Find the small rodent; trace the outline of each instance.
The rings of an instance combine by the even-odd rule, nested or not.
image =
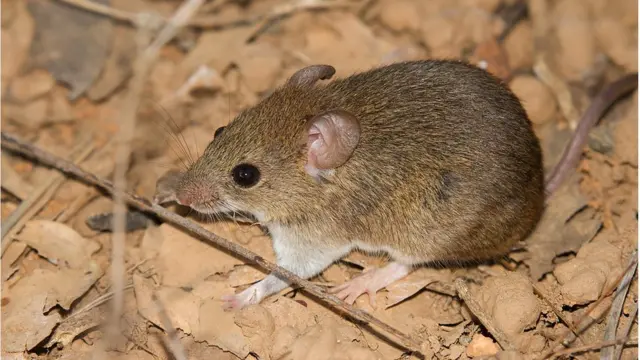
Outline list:
[[[270,232],[278,264],[303,278],[311,278],[355,249],[371,252],[386,252],[394,260],[385,267],[367,272],[330,291],[349,303],[365,292],[372,298],[377,291],[407,275],[414,266],[432,263],[458,263],[491,259],[505,254],[535,228],[545,206],[545,186],[540,145],[525,111],[516,96],[498,80],[482,69],[459,61],[439,60],[399,62],[322,84],[317,81],[332,78],[336,70],[328,65],[313,65],[299,70],[281,87],[255,106],[245,110],[227,126],[219,129],[201,157],[185,173],[171,173],[158,183],[158,202],[174,200],[201,213],[249,213]],[[240,293],[223,298],[226,308],[239,308],[260,302],[263,298],[285,288],[289,284],[273,273]]]

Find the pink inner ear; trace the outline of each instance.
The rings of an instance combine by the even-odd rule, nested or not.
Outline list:
[[[347,112],[337,110],[318,115],[311,119],[307,132],[308,162],[305,168],[314,172],[318,170],[328,170],[333,169],[342,165],[349,159],[358,143],[360,135],[360,128],[359,123],[356,118]]]
[[[317,163],[317,150],[321,148],[324,142],[321,132],[316,125],[312,125],[308,133],[308,137],[307,144],[309,149],[308,154],[308,166],[311,166],[313,168],[317,168],[318,164]]]

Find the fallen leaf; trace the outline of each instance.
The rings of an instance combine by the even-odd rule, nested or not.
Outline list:
[[[37,251],[42,256],[59,265],[65,264],[73,268],[86,268],[91,261],[91,255],[99,250],[100,246],[97,242],[84,238],[73,229],[67,225],[53,221],[45,220],[32,220],[26,223],[24,228],[18,236],[19,239]]]
[[[249,345],[239,326],[235,324],[234,318],[236,314],[233,312],[227,312],[223,310],[222,303],[219,299],[208,299],[203,301],[199,309],[199,325],[197,329],[194,333],[194,338],[201,341],[205,341],[210,344],[231,352],[240,358],[244,358],[248,355],[250,350]]]
[[[55,306],[58,305],[64,309],[69,310],[73,302],[88,291],[103,274],[101,267],[95,262],[90,262],[86,268],[70,269],[61,269],[54,273],[48,275],[51,288],[48,292],[47,298],[43,310],[48,311]]]
[[[162,302],[172,325],[188,334],[193,332],[193,323],[197,324],[198,316],[198,309],[202,299],[195,295],[192,291],[188,291],[182,288],[168,287],[164,287],[156,288],[152,280],[144,278],[138,275],[133,275],[133,282],[138,310],[142,316],[151,322],[164,329],[164,324],[157,313],[155,304],[153,302],[153,293],[155,292],[158,297]]]
[[[223,350],[215,346],[208,345],[207,343],[195,341],[195,339],[191,336],[185,336],[180,339],[185,349],[186,354],[189,359],[205,359],[228,360],[237,360],[237,357],[231,353]]]
[[[215,70],[219,73],[223,74],[236,58],[241,55],[241,50],[245,45],[245,39],[251,34],[252,29],[248,27],[238,27],[220,31],[205,32],[199,37],[195,46],[178,66],[174,76],[173,83],[176,88],[180,87],[200,66],[207,65]]]
[[[1,268],[2,278],[3,282],[10,278],[17,269],[18,268],[12,268],[17,260],[21,257],[27,247],[27,245],[22,242],[18,241],[11,241],[11,242],[6,249],[4,254],[2,254]]]
[[[36,129],[42,126],[46,121],[48,105],[48,100],[45,98],[41,98],[20,106],[12,103],[3,103],[2,110],[5,117],[26,128],[32,130]]]
[[[575,214],[587,205],[587,199],[581,194],[578,184],[581,175],[575,173],[571,178],[567,179],[564,183],[549,200],[542,218],[534,232],[526,241],[526,252],[522,254],[512,254],[513,258],[523,256],[521,260],[529,267],[532,278],[537,281],[545,274],[552,271],[554,267],[553,261],[556,256],[564,253],[577,251],[581,245],[593,238],[601,225],[601,221],[588,215]]]
[[[57,311],[52,311],[45,315],[54,305],[58,304],[65,309],[69,309],[70,305],[90,287],[101,274],[101,270],[95,263],[86,269],[62,269],[56,272],[42,269],[36,269],[29,275],[21,279],[7,292],[3,293],[2,320],[2,331],[3,335],[2,348],[3,352],[21,352],[25,350],[30,350],[47,338],[62,318]]]
[[[189,286],[217,273],[226,273],[236,265],[240,265],[242,261],[227,253],[192,237],[184,232],[164,222],[159,228],[163,240],[158,251],[158,255],[153,261],[158,273],[162,279],[162,284],[166,286]],[[225,226],[218,223],[217,228],[221,230]],[[229,239],[218,232],[213,231],[217,234]]]
[[[465,321],[453,327],[442,327],[443,331],[441,331],[442,344],[448,347],[457,342],[465,331],[466,327],[470,321]]]
[[[96,328],[106,320],[106,316],[99,308],[95,308],[90,311],[85,312],[77,316],[65,319],[55,329],[53,334],[47,343],[46,348],[50,348],[54,346],[66,347],[70,345],[77,337],[91,329]]]
[[[11,100],[22,103],[27,102],[44,95],[51,91],[55,85],[55,81],[52,76],[48,72],[41,70],[35,70],[25,75],[17,78],[16,78],[11,82],[10,93]]]
[[[34,36],[35,28],[34,20],[26,9],[26,2],[22,1],[18,1],[6,7],[12,6],[14,16],[10,23],[6,28],[3,21],[1,36],[2,49],[1,60],[2,93],[13,77],[17,75],[23,67],[28,56],[30,47]],[[7,6],[3,4],[3,9]]]
[[[165,286],[155,289],[152,281],[145,279],[140,276],[134,276],[134,286],[139,312],[147,319],[161,328],[165,326],[160,320],[151,296],[155,292],[163,305],[171,322],[172,326],[194,336],[197,341],[205,341],[209,344],[217,346],[233,353],[240,358],[244,358],[248,355],[250,350],[247,342],[241,330],[234,322],[235,313],[224,311],[220,300],[220,296],[232,293],[232,289],[225,283],[209,281],[204,281],[187,288],[183,287],[179,288]]]
[[[252,266],[248,265],[240,265],[233,268],[229,274],[229,277],[226,281],[230,286],[235,287],[239,287],[245,285],[252,284],[264,278],[266,275],[264,272]]]
[[[33,194],[33,186],[28,182],[21,177],[10,165],[9,161],[5,158],[6,154],[2,154],[1,169],[0,171],[1,175],[2,188],[7,191],[19,198],[21,200],[27,199],[32,192]]]
[[[31,47],[31,62],[34,67],[41,67],[47,69],[58,81],[68,84],[72,89],[69,95],[70,100],[78,98],[95,82],[102,70],[112,42],[112,21],[106,17],[56,1],[46,1],[28,0],[27,5],[29,10],[35,21],[36,27],[34,40]],[[97,4],[109,6],[110,0],[92,0]]]
[[[67,97],[68,90],[58,87],[56,87],[50,94],[48,111],[47,115],[46,122],[51,123],[70,121],[76,119],[76,115],[75,115]]]
[[[124,83],[132,73],[132,66],[136,56],[137,50],[135,41],[136,29],[128,24],[116,24],[113,29],[113,36],[109,54],[104,64],[103,70],[96,80],[87,91],[87,96],[94,101],[101,101],[109,96]],[[111,6],[120,10],[135,13],[148,10],[149,4],[139,0],[111,0]]]
[[[329,28],[306,32],[306,47],[303,52],[310,58],[312,63],[340,64],[336,68],[336,77],[350,75],[355,72],[365,70],[378,65],[385,56],[394,50],[394,46],[385,40],[376,36],[370,27],[365,24],[353,13],[331,12],[320,16],[322,25]],[[290,49],[298,51],[300,49]]]

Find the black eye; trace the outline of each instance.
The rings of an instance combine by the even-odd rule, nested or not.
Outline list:
[[[222,127],[217,128],[214,133],[214,139],[220,135],[223,131],[225,127],[226,126],[222,126]]]
[[[258,183],[260,179],[260,172],[257,167],[249,164],[240,164],[235,167],[232,171],[232,175],[234,180],[238,185],[246,188],[251,187]]]

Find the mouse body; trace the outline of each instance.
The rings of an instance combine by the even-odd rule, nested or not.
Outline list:
[[[299,70],[284,84],[255,106],[245,110],[224,128],[219,129],[204,153],[173,185],[176,202],[208,214],[239,212],[249,213],[268,229],[279,265],[303,278],[311,278],[353,250],[387,254],[394,260],[383,268],[372,270],[330,291],[351,304],[362,293],[373,293],[407,275],[414,266],[488,260],[506,254],[515,243],[525,238],[534,228],[544,209],[544,179],[541,148],[524,109],[514,94],[497,79],[484,70],[463,62],[448,60],[422,60],[390,64],[326,83],[319,82],[332,77],[336,70],[327,65],[314,65]],[[224,298],[226,308],[239,308],[256,303],[289,285],[286,281],[272,274],[240,293]]]

